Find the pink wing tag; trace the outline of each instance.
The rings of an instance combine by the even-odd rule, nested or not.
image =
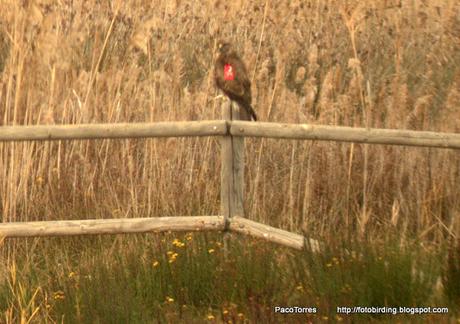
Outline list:
[[[224,69],[224,79],[227,80],[234,80],[235,76],[234,70],[231,64],[225,64]]]

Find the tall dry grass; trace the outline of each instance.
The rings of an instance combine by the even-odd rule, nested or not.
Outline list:
[[[457,1],[296,1],[288,2],[202,1],[113,1],[0,1],[0,125],[65,124],[218,119],[220,115],[212,74],[213,52],[217,38],[231,39],[242,54],[253,76],[254,105],[262,121],[340,125],[458,132],[460,128],[460,7]],[[329,142],[261,140],[247,139],[246,210],[249,217],[288,229],[326,236],[340,233],[380,236],[391,230],[437,242],[458,232],[457,220],[460,215],[460,157],[458,152],[449,150],[344,144]],[[12,221],[178,215],[207,215],[219,213],[219,144],[217,138],[194,139],[114,140],[0,143],[0,209],[3,222]]]

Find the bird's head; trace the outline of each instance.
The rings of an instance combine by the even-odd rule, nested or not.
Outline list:
[[[218,52],[221,54],[224,54],[230,52],[232,47],[230,43],[223,41],[219,41],[217,45]]]

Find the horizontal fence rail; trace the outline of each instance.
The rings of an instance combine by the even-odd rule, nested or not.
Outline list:
[[[0,237],[8,238],[23,237],[41,237],[87,235],[117,234],[180,231],[190,232],[191,231],[225,231],[225,220],[223,216],[175,216],[170,217],[131,218],[115,219],[62,220],[56,221],[45,221],[0,223]],[[238,216],[229,218],[228,229],[233,232],[244,234],[263,239],[289,247],[300,250],[304,248],[317,252],[320,250],[320,244],[317,240],[311,239],[307,239],[301,235],[293,233],[249,220]]]
[[[129,218],[119,219],[99,219],[77,220],[53,221],[18,222],[0,223],[0,237],[28,237],[51,236],[63,236],[95,234],[114,234],[137,233],[154,232],[177,231],[189,231],[220,230],[224,230],[224,218],[221,216],[176,216],[172,217]]]
[[[0,238],[7,237],[63,236],[74,235],[138,233],[176,231],[228,231],[249,235],[296,249],[320,250],[320,243],[310,238],[249,220],[244,218],[243,202],[244,180],[244,137],[256,137],[290,139],[353,142],[361,143],[414,146],[460,149],[460,133],[438,133],[434,132],[390,129],[359,128],[302,124],[290,124],[241,121],[238,111],[228,103],[223,110],[223,120],[171,122],[59,125],[13,126],[0,126],[0,141],[80,140],[87,139],[112,139],[166,137],[221,136],[222,165],[221,174],[221,210],[219,216],[187,216],[109,219],[99,219],[0,223]]]
[[[228,228],[232,231],[248,235],[296,249],[301,250],[305,248],[314,252],[317,252],[321,250],[320,242],[313,239],[308,239],[301,235],[266,225],[238,216],[232,217]]]
[[[267,123],[262,122],[232,121],[230,129],[231,135],[240,136],[293,139],[315,140],[336,141],[376,144],[383,144],[432,147],[460,149],[460,134],[456,133],[440,133],[434,132],[391,129],[361,128],[338,126],[326,126],[320,125],[298,124]]]
[[[390,129],[358,128],[339,126],[330,126],[303,124],[292,124],[238,121],[212,120],[214,121],[197,121],[175,122],[97,124],[62,125],[12,126],[0,126],[0,141],[49,140],[127,138],[168,137],[213,136],[231,135],[241,137],[256,137],[313,140],[352,142],[361,143],[433,147],[443,148],[460,149],[460,133],[440,133],[434,132]]]
[[[198,121],[176,122],[136,123],[93,124],[63,125],[12,126],[4,126],[0,127],[0,141],[50,140],[100,139],[113,138],[135,138],[158,137],[179,137],[202,136],[211,136],[226,135],[228,131],[226,122],[222,120],[217,120],[213,121]]]

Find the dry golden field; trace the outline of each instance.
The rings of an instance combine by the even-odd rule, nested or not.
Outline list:
[[[460,7],[457,0],[414,1],[224,1],[17,1],[0,0],[0,125],[67,124],[218,119],[220,103],[212,78],[213,53],[217,39],[224,38],[233,41],[247,63],[253,82],[254,105],[262,121],[460,132]],[[246,206],[248,217],[298,232],[303,231],[326,237],[337,232],[379,235],[394,227],[402,234],[438,241],[455,234],[460,211],[460,154],[453,150],[356,145],[328,142],[247,139]],[[214,215],[219,213],[220,144],[216,137],[185,139],[68,141],[0,143],[0,208],[3,222],[12,221],[156,216],[165,215]]]

